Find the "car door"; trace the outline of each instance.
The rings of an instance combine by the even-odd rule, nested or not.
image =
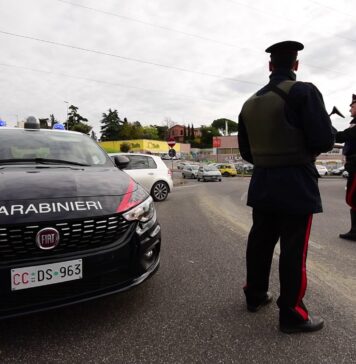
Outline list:
[[[200,167],[199,167],[198,171],[197,178],[203,178],[204,170],[202,166]]]
[[[187,172],[186,173],[187,177],[192,178],[192,168],[189,166],[187,166],[186,169]]]
[[[147,156],[133,155],[126,155],[130,161],[124,171],[128,174],[147,190],[149,193],[151,189],[156,177],[155,176],[157,167],[153,159]],[[152,167],[156,166],[156,168]]]

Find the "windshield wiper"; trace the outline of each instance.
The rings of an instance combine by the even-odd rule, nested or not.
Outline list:
[[[17,158],[13,159],[0,159],[0,164],[9,164],[16,163],[29,162],[33,162],[41,164],[66,164],[80,166],[91,166],[88,164],[86,164],[72,161],[56,159],[38,158]]]

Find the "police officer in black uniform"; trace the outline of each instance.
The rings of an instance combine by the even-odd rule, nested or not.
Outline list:
[[[336,142],[344,143],[343,153],[346,157],[345,170],[349,173],[347,182],[346,199],[346,203],[351,207],[350,211],[351,217],[351,227],[350,231],[344,234],[339,234],[340,238],[349,240],[356,241],[356,95],[352,94],[352,101],[350,105],[351,109],[350,108],[351,115],[353,118],[350,123],[350,127],[343,131],[337,132],[336,137]]]
[[[280,311],[280,331],[287,333],[314,331],[323,328],[323,321],[321,317],[311,315],[303,302],[307,282],[306,271],[306,262],[308,243],[312,220],[312,214],[322,212],[321,200],[318,185],[318,173],[314,163],[317,155],[333,148],[335,130],[325,109],[322,95],[312,83],[297,82],[295,72],[298,68],[297,52],[304,48],[303,44],[293,41],[285,41],[273,45],[266,49],[271,58],[269,66],[271,73],[270,82],[245,102],[239,116],[239,129],[238,138],[241,157],[254,165],[254,171],[250,182],[247,204],[253,208],[253,225],[249,234],[246,257],[247,265],[247,282],[244,288],[248,311],[255,312],[272,301],[272,296],[268,289],[271,264],[276,243],[280,239],[280,257],[279,261],[280,283],[280,295],[277,301]]]

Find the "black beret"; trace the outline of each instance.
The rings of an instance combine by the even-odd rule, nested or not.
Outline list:
[[[285,41],[277,43],[276,43],[272,45],[265,50],[265,52],[270,53],[276,53],[293,52],[297,52],[303,49],[304,49],[304,45],[302,43],[294,41]]]
[[[355,102],[356,104],[356,96],[354,93],[352,96],[352,101],[350,105],[351,107]]]

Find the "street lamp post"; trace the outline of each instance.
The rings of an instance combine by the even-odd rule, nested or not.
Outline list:
[[[66,129],[68,130],[69,129],[68,120],[68,108],[69,102],[67,101],[65,101],[63,102],[67,104],[67,108],[66,121]]]

